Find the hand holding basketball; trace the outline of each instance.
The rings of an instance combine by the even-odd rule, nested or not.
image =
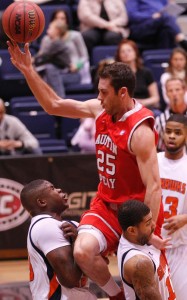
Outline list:
[[[39,6],[33,2],[24,0],[25,1],[21,1],[15,2],[8,6],[4,12],[2,18],[2,22],[3,28],[7,36],[12,40],[18,43],[24,43],[31,42],[35,40],[40,36],[44,29],[45,23],[45,18],[43,12]]]

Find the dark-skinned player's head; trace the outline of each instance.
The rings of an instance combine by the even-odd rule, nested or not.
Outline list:
[[[149,207],[147,205],[140,201],[133,199],[126,201],[119,207],[118,214],[118,219],[123,231],[123,234],[126,239],[131,242],[139,245],[143,245],[148,244],[149,241],[155,228],[155,224],[152,219],[152,214]]]
[[[166,153],[169,153],[174,155],[180,152],[183,152],[183,149],[186,144],[187,140],[187,116],[186,116],[182,114],[173,114],[167,119],[163,137],[164,139],[165,146],[166,150]]]
[[[21,202],[24,208],[29,212],[32,217],[41,213],[48,213],[54,215],[54,214],[60,216],[64,210],[68,208],[69,206],[67,202],[68,201],[67,196],[60,188],[55,188],[53,184],[46,180],[41,179],[37,179],[25,185],[21,192],[20,196]]]

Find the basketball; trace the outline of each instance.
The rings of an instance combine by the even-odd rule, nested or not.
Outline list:
[[[19,1],[13,3],[6,8],[3,14],[2,19],[2,24],[4,31],[9,38],[14,41],[18,43],[22,43],[31,42],[37,39],[42,33],[44,29],[45,23],[45,19],[44,14],[40,7],[36,4],[30,1]]]

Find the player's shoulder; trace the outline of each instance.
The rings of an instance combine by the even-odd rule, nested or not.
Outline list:
[[[63,222],[61,223],[67,222],[71,224],[77,228],[79,225],[79,223],[78,222],[73,220],[70,220],[66,219],[68,220],[65,219],[61,221]]]
[[[154,272],[154,266],[152,261],[147,255],[142,252],[140,252],[136,251],[132,257],[125,263],[124,270],[127,274],[131,274],[133,276],[136,272],[136,276],[140,276],[139,277],[143,276],[147,269],[153,270]]]
[[[32,218],[30,228],[37,230],[41,229],[41,230],[46,228],[46,225],[48,229],[51,226],[58,226],[62,223],[49,215],[39,215],[37,216],[36,216]]]

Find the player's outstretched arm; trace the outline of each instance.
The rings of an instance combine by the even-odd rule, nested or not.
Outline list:
[[[135,291],[135,292],[140,300],[150,299],[153,300],[162,300],[159,290],[158,284],[156,283],[154,270],[154,266],[151,260],[145,256],[143,255],[136,255],[127,261],[124,266],[124,277],[127,281],[128,283],[132,284]]]
[[[8,41],[7,43],[12,63],[24,76],[26,80],[29,87],[37,100],[47,113],[54,115],[76,118],[84,118],[89,117],[94,118],[102,108],[99,100],[95,99],[83,102],[70,99],[65,100],[59,97],[55,92],[38,74],[35,70],[32,64],[32,59],[31,54],[29,50],[29,45],[27,42],[24,47],[24,51],[21,51],[17,43]]]

